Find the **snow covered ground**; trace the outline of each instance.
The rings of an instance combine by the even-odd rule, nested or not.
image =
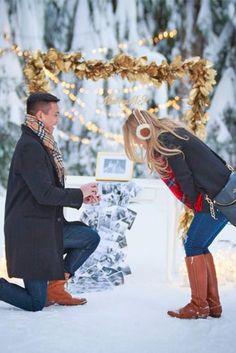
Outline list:
[[[236,325],[236,313],[235,286],[229,284],[221,287],[221,295],[224,313],[221,319],[193,320],[189,321],[174,319],[167,316],[166,311],[173,308],[178,308],[187,303],[189,296],[189,289],[166,279],[166,270],[163,259],[168,256],[164,236],[166,215],[164,211],[165,199],[160,191],[159,213],[152,203],[138,204],[134,206],[138,214],[131,232],[127,237],[128,245],[128,262],[132,270],[132,275],[125,277],[125,284],[110,291],[86,294],[89,303],[80,307],[71,307],[53,306],[46,308],[41,312],[31,313],[23,311],[0,302],[0,353],[41,353],[45,352],[56,353],[66,352],[71,353],[126,353],[134,351],[138,353],[196,353],[200,352],[232,353],[236,351],[235,329]],[[1,209],[0,222],[2,239],[3,207],[4,197],[0,201]],[[155,215],[154,224],[149,220]]]
[[[181,353],[211,352],[218,353],[234,353],[236,349],[235,334],[236,316],[235,289],[224,288],[221,292],[224,309],[224,316],[220,319],[213,319],[185,321],[169,318],[166,314],[166,309],[179,307],[188,300],[188,289],[172,287],[167,284],[160,284],[151,277],[140,278],[138,274],[133,274],[126,282],[124,286],[117,288],[113,291],[87,294],[88,304],[81,307],[65,307],[53,306],[36,313],[27,313],[0,303],[0,325],[1,353],[40,353],[44,352],[59,353],[65,352],[96,353],[126,353],[134,351],[138,353],[162,353],[166,352]],[[146,275],[151,272],[147,269]]]

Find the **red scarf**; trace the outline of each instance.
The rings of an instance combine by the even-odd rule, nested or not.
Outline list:
[[[165,183],[171,191],[176,197],[179,200],[187,206],[188,208],[193,209],[197,212],[201,212],[202,210],[202,199],[203,201],[202,195],[200,192],[197,199],[193,207],[192,205],[187,196],[187,195],[184,194],[179,183],[178,183],[172,170],[169,166],[167,171],[168,175],[169,176],[165,177],[161,177],[161,178]]]

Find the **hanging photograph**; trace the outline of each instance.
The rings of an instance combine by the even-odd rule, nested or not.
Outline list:
[[[96,171],[96,180],[106,180],[123,181],[127,181],[132,178],[133,170],[133,162],[130,161],[124,153],[102,152],[98,152],[97,156]]]

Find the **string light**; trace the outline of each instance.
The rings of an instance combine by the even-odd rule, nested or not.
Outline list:
[[[64,112],[64,116],[68,119],[73,121],[78,120],[80,121],[81,125],[82,125],[90,132],[102,135],[107,139],[112,141],[118,144],[124,144],[123,140],[123,136],[124,135],[107,132],[102,129],[96,125],[96,124],[89,121],[87,122],[83,114],[82,114],[77,110],[74,107],[71,112],[66,111]],[[177,95],[174,99],[170,100],[163,104],[159,104],[157,107],[148,109],[149,112],[154,113],[158,112],[158,111],[174,105],[178,106],[178,110],[180,108],[177,103],[180,99]],[[124,118],[131,113],[131,111],[127,106],[123,106],[124,112],[122,113]],[[96,109],[96,113],[100,114],[102,112],[98,109]],[[111,116],[113,116],[117,113],[112,113],[110,114],[115,114]]]
[[[56,84],[60,84],[64,87],[68,87],[62,91],[67,95],[72,102],[76,102],[83,108],[85,107],[85,103],[79,98],[69,91],[74,88],[75,88],[75,84],[64,81],[60,81],[57,77],[47,70],[45,70],[48,77]],[[169,100],[165,103],[148,109],[148,111],[152,113],[156,113],[161,110],[172,107],[176,110],[180,110],[180,106],[177,102],[181,99],[177,96],[173,99]],[[133,87],[129,88],[123,88],[122,90],[124,94],[132,93],[133,92],[137,92],[138,90],[146,88],[154,85],[150,83],[147,85],[137,85]],[[116,99],[111,95],[120,91],[117,89],[107,89],[108,96],[104,99],[111,104]],[[125,114],[122,112],[114,113],[103,113],[110,117],[120,117],[124,118]],[[105,90],[101,88],[93,91],[93,93],[97,95],[104,96],[105,94]],[[85,90],[82,86],[79,90],[80,93],[89,93],[89,90]],[[101,116],[102,112],[100,109],[96,109],[95,113]]]
[[[170,39],[174,38],[177,34],[177,30],[173,28],[173,30],[161,32],[158,34],[152,37],[145,38],[141,38],[136,41],[132,42],[118,42],[117,47],[121,50],[127,49],[131,46],[135,46],[136,45],[140,46],[149,45],[154,45],[165,39]],[[94,48],[89,51],[86,52],[82,51],[82,56],[84,57],[89,54],[91,54],[96,55],[97,53],[106,54],[108,53],[109,49],[113,49],[114,48],[104,47],[97,47],[99,48]],[[26,57],[32,54],[33,53],[28,52],[27,54],[23,54],[27,52],[28,51],[22,51],[17,45],[13,45],[19,49],[15,51],[19,57],[22,56],[26,56]],[[10,33],[6,32],[5,31],[2,35],[4,39],[8,42],[10,42],[11,38]]]
[[[67,87],[69,88],[63,89],[63,93],[67,95],[72,102],[76,102],[83,108],[85,107],[85,103],[79,98],[74,95],[74,94],[70,92],[69,87],[72,88],[76,85],[72,84],[71,84],[65,81],[60,81],[57,77],[47,70],[45,69],[46,74],[54,83],[58,84],[60,83],[63,87]],[[174,99],[170,100],[163,104],[159,104],[158,106],[148,109],[149,112],[153,113],[157,113],[159,110],[171,107],[179,111],[180,107],[176,102],[180,99],[177,95]],[[122,93],[127,94],[133,92],[135,92],[140,89],[142,89],[146,86],[140,85],[131,88],[124,88]],[[104,99],[109,103],[110,102],[111,103],[115,100],[114,104],[117,100],[112,96],[112,92],[117,92],[118,90],[117,89],[113,90],[108,88],[107,93],[109,92],[109,95]],[[122,112],[114,113],[102,113],[110,117],[120,117],[124,118],[125,114]],[[100,88],[101,89],[94,90],[94,93],[103,97],[105,93],[104,89]],[[95,113],[101,116],[102,112],[100,109],[96,109]],[[83,88],[79,88],[80,93],[85,93],[86,90]],[[148,87],[153,86],[153,84],[149,84],[145,87],[150,86]]]
[[[2,56],[6,54],[6,49],[0,48],[0,56]]]
[[[169,31],[164,31],[162,34],[162,32],[155,36],[154,36],[153,40],[154,44],[156,44],[163,40],[163,39],[167,39],[170,38],[170,39],[174,38],[177,34],[177,30],[175,29],[173,30],[172,30],[168,32]]]
[[[76,110],[73,115],[65,111],[65,116],[69,119],[75,120],[74,116],[79,115],[79,119],[82,125],[84,125],[87,129],[89,131],[103,135],[105,138],[113,140],[113,142],[123,144],[123,136],[119,134],[115,134],[104,131],[95,124],[91,122],[86,122],[85,117]],[[85,108],[85,103],[78,97],[70,91],[76,88],[75,84],[64,81],[60,81],[59,78],[46,69],[45,70],[46,75],[56,84],[61,84],[63,88],[63,93],[66,94],[71,101],[78,104],[81,108]],[[177,34],[176,30],[168,32],[160,33],[155,37],[139,39],[136,43],[140,46],[149,43],[156,43],[164,38],[172,38]],[[0,56],[1,56],[8,52],[14,52],[19,57],[25,57],[23,58],[31,57],[32,52],[26,50],[22,50],[16,43],[9,48],[0,48]],[[156,107],[150,108],[148,111],[155,113],[162,109],[171,106],[178,110],[179,106],[177,103],[178,98],[167,102]],[[73,142],[90,143],[88,139],[82,139],[75,135],[67,135],[60,130],[58,135],[62,138],[73,141]],[[125,112],[110,112],[106,114],[110,117],[120,117],[124,118],[126,114],[132,111],[121,102],[120,105]],[[139,91],[147,86],[147,85],[134,85],[136,86],[128,88],[126,87],[122,89],[123,93],[126,94]],[[91,53],[95,54],[98,50],[99,53],[106,53],[109,48],[102,47],[104,48],[93,49]],[[93,91],[96,94],[102,96],[106,93],[104,89],[101,88]],[[128,49],[128,43],[119,43],[118,46],[121,49]],[[107,92],[110,95],[120,92],[116,89],[108,89]],[[82,87],[78,90],[82,94],[88,94],[90,90],[86,90]],[[10,36],[6,32],[4,35],[4,39],[8,41],[10,40]],[[101,115],[102,113],[101,109],[96,109],[95,113]],[[86,53],[82,54],[86,56]],[[147,84],[150,86],[153,84]]]
[[[81,124],[85,126],[88,131],[102,135],[111,142],[123,145],[123,135],[106,132],[101,129],[95,124],[91,122],[86,122],[84,116],[77,111],[75,111],[73,116],[69,113],[65,112],[65,116],[69,119],[75,120],[74,116],[79,115],[79,119]],[[66,94],[71,101],[78,104],[81,108],[85,108],[85,103],[78,97],[73,94],[70,90],[75,88],[77,86],[73,83],[71,83],[64,81],[60,81],[59,78],[54,75],[46,69],[45,70],[46,75],[56,84],[62,83],[61,84],[63,88],[62,92]],[[156,113],[161,109],[171,106],[177,110],[181,109],[177,103],[180,98],[176,96],[174,100],[170,100],[165,103],[149,109],[147,110],[152,113]],[[2,55],[9,51],[13,52],[20,57],[30,57],[32,52],[26,51],[22,51],[18,45],[14,44],[11,48],[4,49],[0,49],[0,55]],[[80,142],[86,144],[90,143],[88,139],[82,139],[75,135],[66,135],[61,131],[59,131],[59,137],[69,140],[68,139],[74,142]],[[131,110],[128,107],[121,103],[121,106],[124,112],[110,112],[105,115],[112,117],[120,117],[125,118],[127,114],[131,114]],[[146,86],[142,85],[137,85],[130,88],[123,88],[123,93],[126,94],[133,92],[137,92],[139,89],[143,89]],[[101,88],[94,91],[94,93],[104,97],[105,91]],[[110,95],[114,92],[116,93],[119,91],[116,89],[108,89],[107,91]],[[89,92],[82,87],[78,90],[82,93]],[[96,114],[100,115],[104,113],[99,109],[96,109]],[[149,86],[153,86],[150,83]]]
[[[67,134],[61,130],[58,130],[58,137],[59,137],[66,141],[71,141],[75,143],[79,143],[79,142],[83,144],[87,145],[91,143],[91,139],[86,138],[82,138],[76,135],[72,134]],[[104,133],[105,136],[109,143],[113,145],[119,143],[123,145],[123,141],[119,141],[119,142],[116,140],[109,140],[110,137],[111,139],[110,133]],[[92,131],[91,129],[90,131]],[[83,117],[82,118],[83,120]]]
[[[30,57],[32,56],[32,52],[30,52],[26,50],[23,51],[17,44],[13,44],[11,47],[5,48],[0,48],[0,56],[2,56],[8,53],[12,53],[11,52],[15,54],[20,57],[24,56],[26,59],[26,57]]]
[[[91,140],[86,138],[80,138],[79,136],[72,134],[67,134],[64,132],[60,130],[57,130],[58,136],[64,140],[68,141],[71,140],[73,142],[77,142],[77,143],[79,142],[83,144],[86,144],[87,145],[91,143]]]
[[[89,90],[82,87],[77,91],[82,94],[89,94],[93,93],[93,94],[101,96],[105,96],[106,94],[110,95],[118,93],[121,91],[125,94],[137,92],[137,91],[153,86],[152,82],[147,84],[139,84],[135,85],[132,87],[126,87],[121,89],[123,90],[114,89],[108,88],[110,89],[105,90],[101,88],[99,89]],[[67,81],[61,80],[56,76],[51,73],[50,71],[46,70],[45,71],[46,75],[56,84],[60,84],[68,90],[70,89],[74,89],[76,88],[76,84],[75,83],[71,83]],[[69,94],[67,90],[63,93]]]
[[[90,132],[98,134],[104,136],[106,139],[111,140],[116,143],[118,144],[122,144],[123,146],[123,135],[104,131],[104,130],[99,127],[94,123],[90,121],[86,121],[85,117],[75,109],[73,107],[73,111],[71,112],[66,111],[64,112],[64,116],[68,119],[73,121],[78,120],[80,121],[81,125],[82,125]]]
[[[136,45],[140,46],[149,45],[154,45],[165,39],[170,39],[174,38],[177,34],[177,29],[172,29],[174,30],[166,31],[162,32],[152,37],[145,38],[141,38],[136,41],[132,42],[121,42],[117,44],[118,48],[122,50],[127,49],[131,46],[135,46]],[[93,54],[94,55],[98,53],[102,53],[107,54],[110,48],[106,47],[101,47],[97,48],[94,48],[87,52],[83,52],[83,56],[85,56],[89,54]]]
[[[60,81],[57,77],[47,70],[45,69],[47,76],[56,84],[61,84],[66,89],[62,91],[67,95],[68,95],[72,102],[77,102],[81,108],[85,108],[85,103],[80,98],[75,96],[72,92],[69,92],[70,89],[75,89],[76,87],[75,83],[71,83],[64,81]],[[177,30],[175,29],[170,31],[166,31],[162,33],[160,33],[156,36],[148,38],[141,38],[135,43],[141,46],[148,43],[156,43],[164,38],[168,38],[168,37],[172,38],[177,35]],[[13,44],[10,48],[0,48],[0,56],[1,56],[11,51],[15,53],[19,57],[27,58],[32,56],[32,52],[26,50],[22,50],[17,44]],[[136,92],[144,88],[148,85],[139,85],[141,84],[128,88],[126,87],[122,89],[123,93],[126,94]],[[120,91],[116,89],[108,89],[106,93],[103,89],[94,90],[94,92],[97,95],[103,96],[108,93],[109,94],[117,93]],[[97,49],[92,49],[94,55],[96,52],[105,53],[109,48],[104,47],[100,47]],[[2,34],[4,39],[9,42],[11,38],[9,33],[6,32]],[[128,43],[118,43],[118,47],[122,49],[126,49],[128,47]],[[88,90],[83,89],[85,88],[80,88],[79,91],[82,94],[87,94],[92,93]],[[121,112],[119,116],[124,116]],[[147,84],[150,86],[153,84]]]
[[[115,143],[123,145],[123,136],[119,134],[108,133],[104,131],[95,124],[90,122],[86,122],[85,117],[75,109],[73,107],[73,114],[66,112],[64,113],[65,117],[69,119],[74,121],[78,117],[80,121],[81,125],[85,126],[86,129],[90,132],[103,135],[107,139],[112,139]],[[147,110],[152,113],[156,113],[160,110],[171,107],[171,106],[179,111],[180,107],[176,102],[179,101],[179,97],[177,95],[175,98],[157,106]],[[99,115],[103,114],[112,117],[120,117],[125,118],[127,114],[131,114],[131,110],[123,104],[121,104],[122,109],[126,112],[113,113],[111,112],[107,114],[103,113],[100,109],[96,108],[95,113]],[[67,95],[70,100],[79,104],[83,108],[85,107],[85,103],[80,99],[70,92],[68,88],[63,89],[63,93]],[[45,68],[45,73],[51,80],[57,84],[61,81],[49,71]],[[63,87],[71,87],[71,85],[65,81],[61,83]],[[101,95],[104,95],[104,90],[101,88],[95,92]],[[82,92],[84,92],[84,88]],[[127,93],[127,91],[124,92]]]
[[[105,138],[113,140],[112,142],[116,143],[123,144],[123,136],[118,134],[109,133],[104,131],[91,122],[87,122],[82,114],[80,114],[79,117],[81,124],[85,126],[87,130],[94,133],[98,133],[104,136]],[[80,142],[84,144],[89,144],[91,140],[82,138],[78,136],[65,134],[63,131],[59,130],[58,133],[59,137],[65,140],[70,140],[74,142]],[[82,100],[75,96],[68,88],[64,88],[63,93],[67,95],[72,102],[76,102],[80,107],[84,108],[85,104]],[[20,47],[15,44],[10,48],[1,50],[4,51],[11,51],[15,52],[19,56],[25,56],[25,57],[30,55],[30,53],[26,51],[22,51]],[[45,68],[45,74],[57,84],[61,81],[58,78]],[[72,116],[66,112],[65,115],[68,119],[72,119]],[[72,88],[70,83],[70,86],[64,82],[62,86]],[[100,89],[100,94],[104,93],[103,89]],[[0,50],[0,55],[2,53]]]

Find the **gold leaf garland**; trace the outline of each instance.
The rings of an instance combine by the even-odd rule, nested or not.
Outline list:
[[[207,114],[205,110],[209,105],[209,94],[212,92],[215,81],[216,72],[212,67],[211,63],[205,59],[198,57],[191,58],[184,61],[178,56],[170,63],[163,61],[159,66],[154,62],[148,63],[147,57],[134,58],[123,53],[115,56],[109,61],[95,60],[83,61],[81,52],[75,53],[62,53],[51,47],[47,53],[38,52],[30,57],[26,63],[24,70],[29,93],[37,91],[50,91],[50,87],[46,77],[45,69],[57,77],[60,72],[67,72],[72,71],[79,80],[88,79],[95,81],[102,79],[107,79],[116,75],[131,82],[138,81],[141,83],[153,83],[154,86],[159,87],[162,83],[166,82],[170,85],[177,80],[182,80],[187,75],[192,85],[188,100],[190,108],[185,114],[184,118],[189,128],[201,139],[205,139],[205,128],[208,118]],[[185,235],[193,216],[193,211],[185,209],[184,214],[181,216],[179,228]]]

